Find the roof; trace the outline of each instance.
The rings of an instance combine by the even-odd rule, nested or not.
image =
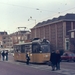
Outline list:
[[[5,32],[0,32],[0,35],[2,35],[6,34],[7,36],[7,32],[3,31]]]
[[[16,32],[15,32],[9,35],[12,35],[10,36],[14,35],[25,34],[31,31],[18,31]]]
[[[38,27],[46,25],[51,24],[62,21],[75,21],[75,14],[71,13],[69,14],[64,15],[66,16],[60,16],[57,18],[49,19],[46,21],[40,22],[35,26],[31,29]]]
[[[29,42],[25,43],[19,43],[14,45],[21,45],[28,44],[32,44],[32,42]]]

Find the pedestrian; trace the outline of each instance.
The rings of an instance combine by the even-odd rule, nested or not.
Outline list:
[[[61,56],[59,50],[56,50],[56,70],[60,70],[60,68]]]
[[[50,59],[52,68],[52,71],[54,71],[56,66],[56,52],[53,50],[51,53]]]
[[[29,58],[29,53],[27,53],[26,56],[26,64],[29,65],[30,57]]]
[[[5,54],[4,49],[2,52],[2,59],[4,62]]]
[[[6,59],[7,62],[8,60],[8,49],[5,53]]]

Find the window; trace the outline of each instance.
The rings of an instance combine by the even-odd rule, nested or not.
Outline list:
[[[25,52],[29,52],[32,53],[32,45],[30,44],[26,44],[25,47]]]
[[[69,42],[69,38],[65,38],[65,50],[69,50],[70,48]]]
[[[18,40],[20,40],[20,36],[18,36]]]
[[[20,53],[21,51],[21,46],[20,45],[16,45],[14,48],[15,52],[16,52]]]
[[[3,37],[3,39],[6,39],[6,37]]]
[[[74,32],[71,32],[71,38],[74,38]]]
[[[3,41],[4,44],[7,42]]]
[[[50,46],[48,45],[41,45],[41,49],[42,53],[46,53],[50,52]]]
[[[67,52],[66,54],[65,52],[64,56],[68,56]]]
[[[33,44],[32,49],[32,53],[39,53],[41,50],[39,44]]]
[[[22,45],[21,48],[21,53],[25,53],[25,45]]]

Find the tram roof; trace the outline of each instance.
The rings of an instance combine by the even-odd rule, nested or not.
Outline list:
[[[21,45],[28,44],[32,44],[32,42],[29,42],[25,43],[19,43],[14,45]]]

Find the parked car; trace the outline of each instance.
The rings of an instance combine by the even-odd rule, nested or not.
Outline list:
[[[65,52],[61,57],[61,61],[64,61],[62,60],[66,61],[70,62],[68,61],[74,61],[75,63],[75,54],[71,52]]]

